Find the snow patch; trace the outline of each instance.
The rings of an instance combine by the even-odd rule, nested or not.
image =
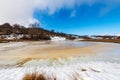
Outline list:
[[[51,41],[65,41],[67,39],[64,37],[51,37]]]

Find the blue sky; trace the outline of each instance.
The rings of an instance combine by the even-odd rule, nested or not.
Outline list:
[[[48,14],[47,10],[42,10],[36,9],[34,12],[34,18],[38,19],[40,22],[42,27],[50,30],[53,29],[56,31],[68,33],[83,35],[87,35],[100,34],[120,34],[120,8],[119,4],[118,6],[110,5],[109,7],[106,3],[102,2],[95,2],[95,3],[91,5],[85,4],[87,3],[82,4],[79,6],[75,6],[71,9],[72,8],[62,8],[58,10],[60,11],[55,12],[52,14]]]
[[[120,34],[120,0],[0,0],[0,24],[2,24],[8,22],[11,24],[19,24],[28,27],[28,25],[37,21],[40,22],[41,26],[46,29],[50,29],[49,30],[53,29],[56,31],[74,34],[84,35],[103,34]],[[7,4],[7,8],[6,6]]]

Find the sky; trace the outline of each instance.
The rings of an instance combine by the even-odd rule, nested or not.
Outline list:
[[[106,35],[108,34],[113,35],[120,34],[120,0],[0,0],[0,24],[2,24],[8,22],[11,24],[17,24],[15,23],[28,27],[28,25],[35,22],[39,22],[42,28],[44,28],[50,30],[54,29],[55,31],[73,34],[84,35]]]

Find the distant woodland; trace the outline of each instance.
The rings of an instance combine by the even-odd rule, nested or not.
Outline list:
[[[67,39],[72,40],[76,39],[77,40],[88,41],[107,42],[115,42],[119,43],[118,42],[120,43],[120,36],[103,35],[94,35],[90,36],[86,35],[82,36],[72,34],[68,34],[60,32],[57,32],[53,30],[47,30],[40,27],[33,27],[27,26],[29,27],[22,26],[17,24],[11,25],[8,23],[4,23],[6,24],[0,25],[0,42],[2,42],[6,41],[4,42],[8,41],[6,42],[12,41],[27,40],[36,40],[34,41],[39,40],[51,40],[51,37],[57,37],[55,36],[59,37],[63,37]]]
[[[60,32],[56,32],[53,30],[46,30],[40,27],[31,27],[25,28],[27,27],[16,24],[12,25],[11,25],[8,23],[4,23],[6,24],[0,25],[0,38],[3,39],[4,39],[8,36],[12,36],[16,38],[16,39],[29,40],[50,40],[51,38],[50,37],[58,36],[59,37],[64,37],[68,39],[73,39],[75,38],[70,35]],[[19,37],[19,38],[16,37],[20,36]]]

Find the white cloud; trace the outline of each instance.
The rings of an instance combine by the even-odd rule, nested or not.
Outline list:
[[[0,24],[2,24],[6,22],[8,22],[12,24],[13,24],[17,23],[22,25],[26,25],[30,19],[33,19],[32,15],[33,13],[34,7],[35,6],[31,4],[34,4],[29,0],[0,0]]]
[[[49,15],[51,15],[58,11],[62,8],[66,8],[73,9],[75,5],[76,6],[79,6],[84,3],[89,4],[87,5],[91,5],[98,1],[101,2],[101,0],[0,0],[0,24],[2,24],[6,22],[8,22],[12,24],[18,23],[16,24],[27,25],[31,21],[33,22],[37,20],[33,18],[33,15],[34,11],[36,8],[40,10],[47,11]],[[115,2],[113,3],[116,4],[120,3],[120,1],[118,0],[104,0],[104,3],[102,0],[102,4],[103,3],[111,5],[114,4],[111,2]],[[75,14],[74,11],[73,14]]]
[[[62,8],[72,8],[76,5],[80,5],[79,4],[84,2],[86,0],[0,0],[0,24],[2,24],[6,22],[8,22],[12,24],[18,23],[16,24],[27,25],[32,20],[33,22],[37,20],[33,18],[34,9],[46,10],[47,11],[49,15],[53,14],[58,11]]]

